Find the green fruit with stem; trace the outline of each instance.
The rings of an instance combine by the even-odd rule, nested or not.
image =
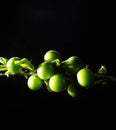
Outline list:
[[[44,55],[44,61],[50,62],[57,59],[61,60],[61,53],[60,55],[59,51],[55,50],[51,50],[47,51]]]
[[[49,80],[49,85],[50,89],[54,92],[61,92],[65,90],[66,90],[68,81],[66,76],[63,74],[61,73],[57,73],[53,75]]]
[[[43,80],[40,79],[37,74],[33,74],[31,75],[30,75],[27,81],[27,84],[30,90],[36,91],[41,89],[43,85],[44,81],[43,83]]]
[[[95,80],[94,73],[92,72],[93,71],[88,68],[84,68],[80,70],[77,72],[77,80],[80,85],[81,86],[87,88],[92,86]]]
[[[55,65],[52,63],[47,62],[43,62],[38,66],[37,71],[37,75],[38,75],[40,79],[45,80],[51,79],[49,78],[54,75],[55,71]]]
[[[21,59],[18,57],[11,57],[7,62],[6,67],[8,71],[6,71],[10,74],[17,74],[22,72],[22,68],[18,65],[14,63],[19,60]]]
[[[84,65],[83,64],[82,60],[77,56],[72,56],[70,57],[66,60],[62,62],[63,64],[63,68],[67,71],[65,72],[72,75],[73,73],[73,75],[77,73],[80,69],[82,69]]]

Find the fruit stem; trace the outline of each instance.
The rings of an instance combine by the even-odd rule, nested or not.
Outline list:
[[[96,79],[95,84],[97,84],[105,81],[108,81],[108,80],[113,82],[116,82],[116,77],[112,76],[112,75],[106,75],[106,74],[95,73],[94,75]],[[26,74],[28,76],[31,75],[32,73],[29,73],[28,72],[26,73],[26,72],[18,74],[13,75],[11,74],[8,76],[6,74],[3,73],[0,73],[0,76],[3,77],[7,76],[7,77],[15,76],[15,75],[21,75],[21,76],[25,76]],[[33,73],[35,73],[33,72]]]
[[[36,72],[20,72],[22,73],[15,74],[11,74],[7,75],[4,73],[0,73],[0,76],[3,77],[9,77],[18,75],[23,76],[29,76],[33,74],[34,73]]]
[[[109,75],[96,73],[94,75],[96,79],[95,83],[94,84],[94,85],[99,83],[103,83],[106,82],[106,84],[108,80],[109,81],[116,83],[116,77],[112,76],[113,75]]]

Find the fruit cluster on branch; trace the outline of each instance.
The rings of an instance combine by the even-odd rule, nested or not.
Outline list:
[[[14,57],[9,58],[9,59],[5,57],[0,57],[0,76],[6,76],[8,77],[17,75],[21,75],[25,77],[27,81],[27,85],[29,89],[33,91],[37,91],[41,89],[45,84],[46,86],[46,87],[49,92],[53,92],[58,93],[66,91],[70,96],[75,98],[78,97],[81,87],[87,89],[97,84],[105,85],[107,82],[107,80],[115,81],[116,83],[116,78],[112,76],[107,75],[107,69],[105,65],[101,65],[101,66],[96,74],[90,69],[88,65],[84,64],[84,63],[81,58],[75,55],[70,57],[65,60],[63,60],[63,58],[59,51],[55,50],[49,50],[44,54],[43,58],[43,62],[38,64],[38,65],[35,69],[35,67],[30,60],[26,58]]]

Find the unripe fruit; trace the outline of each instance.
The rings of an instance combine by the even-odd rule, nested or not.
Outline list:
[[[40,79],[45,80],[49,79],[52,75],[53,77],[53,75],[55,72],[55,65],[51,63],[47,62],[42,62],[44,63],[41,63],[37,69],[37,75],[38,75]]]
[[[57,92],[61,92],[65,90],[66,90],[67,86],[67,78],[65,77],[66,76],[61,73],[56,73],[58,74],[54,74],[49,80],[49,86],[52,91]]]
[[[8,71],[12,74],[17,74],[21,72],[22,70],[22,69],[19,65],[15,64],[15,60],[16,61],[21,59],[18,57],[11,57],[7,62],[6,66]]]
[[[65,60],[63,64],[63,68],[65,69],[68,74],[76,74],[79,70],[83,68],[83,64],[81,59],[77,56],[72,56],[70,57],[66,60]]]
[[[81,69],[79,72],[78,70],[77,76],[77,80],[79,84],[83,87],[87,87],[87,88],[92,86],[94,82],[94,76],[93,72],[89,69],[88,68],[85,68]]]
[[[44,55],[44,61],[50,62],[56,59],[62,60],[61,59],[61,55],[58,51],[54,50],[51,50],[47,51]]]
[[[68,85],[67,90],[68,93],[71,97],[75,98],[79,97],[80,93],[80,87],[78,83],[79,82],[72,82]]]
[[[41,89],[43,85],[43,80],[40,79],[37,75],[38,74],[34,74],[30,76],[27,81],[27,84],[29,88],[30,89],[34,91]]]

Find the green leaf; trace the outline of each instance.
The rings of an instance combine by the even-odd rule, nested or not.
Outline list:
[[[5,75],[8,77],[12,76],[10,75],[15,75],[13,73],[7,70],[4,74]]]
[[[107,69],[105,65],[101,65],[100,69],[98,71],[99,74],[101,74],[105,75],[107,73]]]
[[[5,65],[0,65],[0,71],[6,71],[7,69]]]
[[[22,58],[21,60],[15,61],[15,64],[17,64],[21,66],[22,68],[32,71],[34,70],[34,66],[32,65],[31,61],[30,61],[26,58]]]
[[[0,63],[4,65],[6,65],[8,60],[8,59],[4,57],[0,57]]]

